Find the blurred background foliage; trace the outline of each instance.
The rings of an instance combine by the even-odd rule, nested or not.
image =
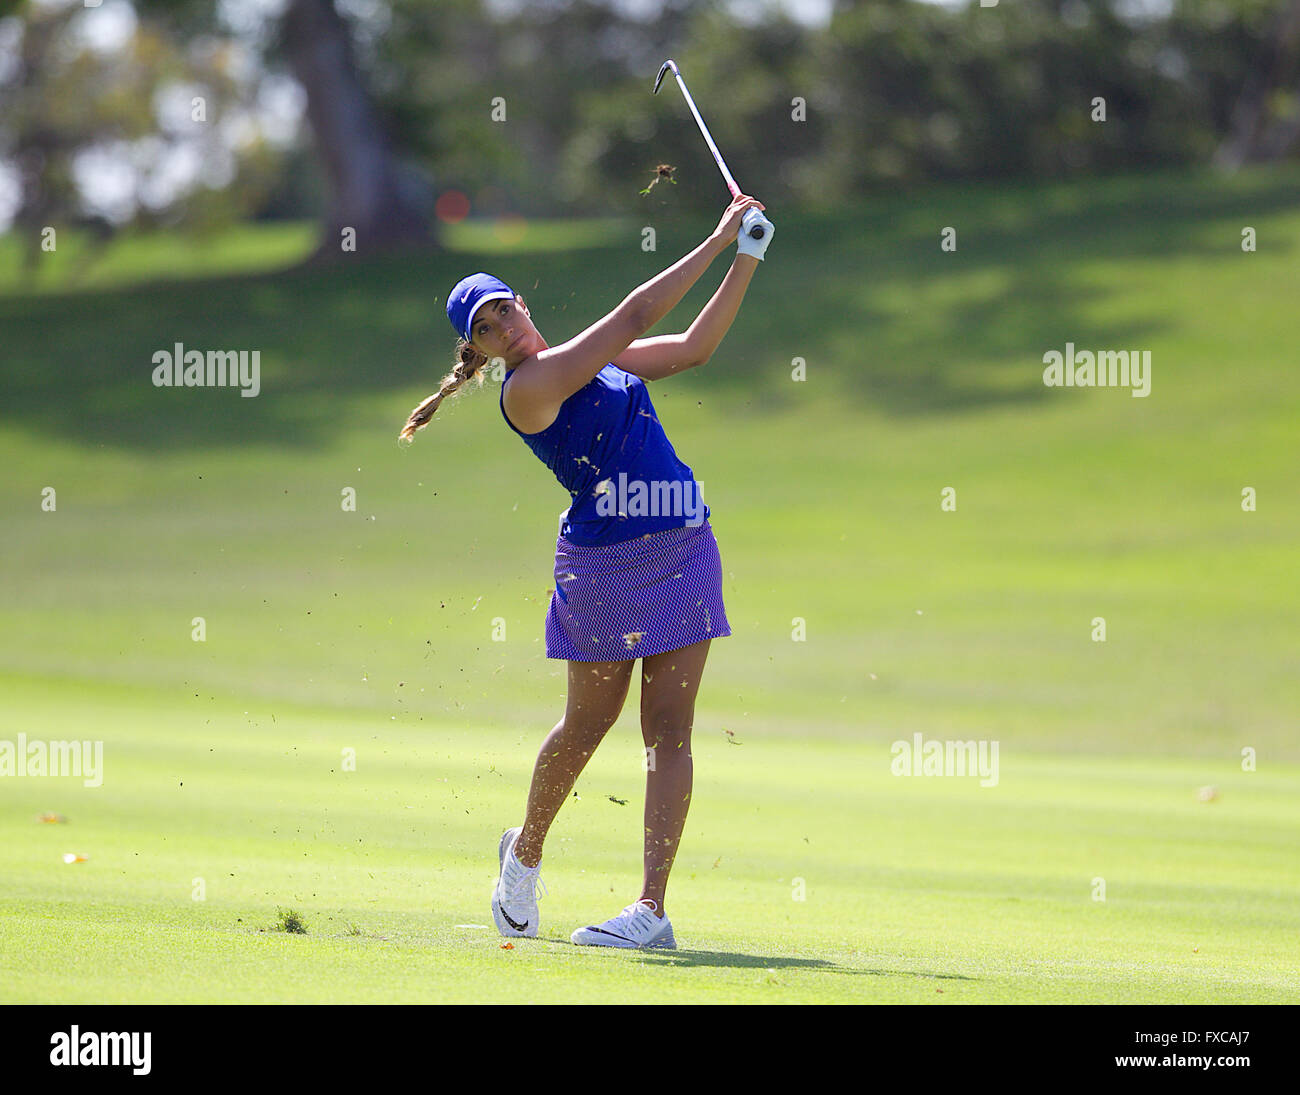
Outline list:
[[[242,220],[317,220],[323,257],[338,253],[338,230],[351,225],[364,249],[437,244],[442,226],[468,217],[641,215],[670,206],[694,213],[718,209],[726,192],[675,86],[650,93],[660,62],[675,57],[741,185],[772,206],[827,210],[869,192],[942,180],[1057,177],[1215,162],[1225,167],[1292,156],[1300,133],[1300,0],[1004,0],[992,7],[899,0],[830,3],[819,20],[774,3],[669,0],[662,4],[583,0],[109,0],[91,9],[77,0],[29,0],[0,4],[0,217],[25,239],[28,264],[40,263],[40,233],[49,226],[87,224],[105,239],[126,227],[159,226],[207,234]],[[678,181],[642,194],[661,162],[676,166]]]

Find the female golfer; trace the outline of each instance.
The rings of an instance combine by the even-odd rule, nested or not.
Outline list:
[[[503,937],[537,936],[537,885],[546,834],[592,753],[622,711],[636,659],[641,659],[641,724],[648,769],[644,818],[644,880],[639,898],[606,922],[574,931],[573,943],[619,947],[676,947],[665,908],[665,889],[686,819],[692,787],[690,740],[696,695],[712,638],[730,635],[721,594],[721,559],[695,479],[666,438],[644,384],[706,363],[731,326],[755,269],[774,233],[768,220],[761,241],[739,231],[744,214],[763,203],[742,194],[729,205],[714,231],[685,257],[632,292],[608,315],[567,342],[552,348],[534,325],[524,299],[498,278],[480,272],[458,282],[448,299],[447,314],[458,335],[457,362],[436,393],[413,410],[400,437],[409,439],[430,420],[438,405],[497,358],[506,364],[500,404],[506,422],[553,472],[573,499],[560,520],[555,562],[555,583],[546,623],[547,657],[569,662],[566,712],[545,740],[536,761],[523,826],[506,830],[499,845],[500,874],[492,895],[492,915]],[[675,306],[720,252],[738,238],[738,254],[718,290],[685,333],[640,338]]]

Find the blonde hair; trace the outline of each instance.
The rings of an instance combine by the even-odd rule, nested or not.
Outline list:
[[[455,364],[451,372],[442,379],[438,391],[428,397],[412,410],[405,425],[399,435],[399,442],[413,442],[415,433],[427,425],[443,400],[455,394],[470,380],[475,380],[481,387],[485,368],[491,360],[462,336],[457,342],[455,350]],[[516,301],[526,307],[521,296],[516,293]]]

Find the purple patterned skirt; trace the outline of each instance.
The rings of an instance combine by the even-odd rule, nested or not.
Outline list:
[[[580,546],[558,537],[555,564],[556,588],[552,595],[545,631],[548,658],[581,661],[620,661],[648,657],[731,634],[722,599],[720,553],[708,520],[697,526],[686,526],[604,546]]]

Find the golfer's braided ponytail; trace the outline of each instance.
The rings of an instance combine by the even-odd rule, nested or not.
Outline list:
[[[481,386],[484,379],[484,371],[491,360],[463,337],[458,339],[455,351],[456,362],[451,373],[444,377],[437,392],[427,398],[413,410],[399,436],[399,442],[413,442],[414,434],[428,423],[443,400],[453,395],[470,380],[475,380]],[[516,294],[516,303],[526,308],[526,304],[522,295]]]
[[[456,363],[438,386],[438,390],[412,411],[398,437],[398,441],[415,441],[416,429],[424,429],[442,401],[450,395],[455,395],[469,380],[477,381],[480,389],[484,380],[484,372],[491,360],[483,351],[474,349],[473,343],[459,337],[456,341]],[[515,303],[524,308],[529,306],[520,294],[515,293]]]
[[[461,338],[456,347],[456,363],[451,373],[444,377],[437,392],[427,398],[413,410],[399,436],[399,441],[412,442],[416,432],[428,423],[443,400],[454,394],[467,382],[474,378],[480,386],[483,381],[483,372],[489,361],[488,357],[474,348],[472,344]]]

